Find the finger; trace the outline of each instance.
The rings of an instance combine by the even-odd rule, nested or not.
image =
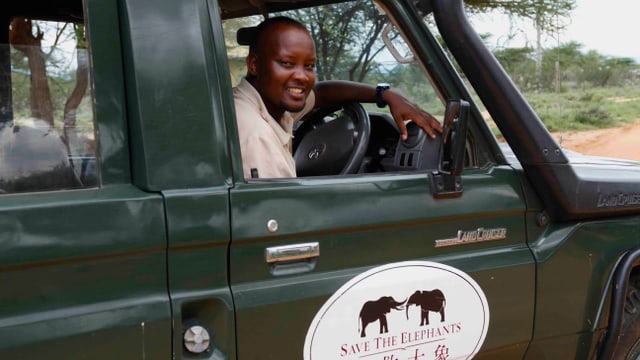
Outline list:
[[[435,134],[433,131],[434,129],[439,132],[441,133],[441,130],[438,130],[437,126],[430,121],[429,122],[430,119],[426,118],[428,119],[421,118],[420,120],[416,122],[421,129],[423,129],[428,136],[433,139],[437,136]]]
[[[432,128],[440,133],[442,133],[443,129],[442,124],[434,118],[431,118],[431,122],[430,120],[431,126]]]
[[[436,136],[433,131],[433,130],[430,126],[426,125],[422,125],[421,127],[427,134],[430,138],[434,139]]]
[[[423,114],[427,120],[432,129],[436,130],[437,132],[442,133],[443,129],[442,124],[434,117],[430,114],[425,112]]]
[[[404,122],[405,121],[396,121],[398,128],[399,132],[400,130],[401,137],[403,141],[406,141],[408,137],[408,134],[406,126]]]

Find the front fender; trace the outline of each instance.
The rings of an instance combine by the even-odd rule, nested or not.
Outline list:
[[[621,282],[620,275],[613,275],[624,262],[633,260],[623,260],[623,255],[631,253],[629,249],[638,248],[638,230],[639,216],[632,216],[573,223],[556,224],[548,227],[535,241],[531,242],[531,248],[537,263],[536,305],[535,324],[533,338],[527,353],[527,359],[555,358],[568,358],[585,359],[592,358],[602,334],[611,326],[610,317],[615,315],[606,307],[612,296],[610,289]],[[576,349],[574,354],[567,353],[567,349]],[[617,308],[618,316],[622,308]]]

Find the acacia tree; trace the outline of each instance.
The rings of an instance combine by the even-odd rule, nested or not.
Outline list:
[[[536,42],[535,63],[536,85],[539,91],[542,86],[542,73],[544,50],[542,46],[542,37],[544,33],[554,33],[566,27],[565,19],[567,19],[575,8],[575,0],[523,0],[519,1],[507,0],[465,0],[468,6],[468,10],[472,13],[483,13],[494,10],[500,11],[512,18],[515,18],[526,21],[531,21],[536,29]],[[560,88],[559,60],[555,64],[555,82],[556,90]]]
[[[50,127],[54,126],[55,109],[53,104],[64,102],[62,117],[64,127],[62,138],[67,146],[74,140],[75,134],[71,129],[75,128],[77,110],[88,88],[89,80],[89,61],[86,49],[85,30],[83,24],[67,23],[52,23],[46,24],[25,18],[17,17],[12,20],[10,31],[10,42],[13,48],[23,55],[24,59],[16,59],[16,66],[26,62],[25,74],[30,78],[28,87],[31,117],[44,120]],[[69,67],[69,57],[57,58],[54,54],[59,48],[70,43],[75,44],[75,83],[69,94],[64,93],[68,86],[56,86],[53,94],[50,82],[53,74],[48,74],[47,66],[60,76],[64,78],[66,74],[65,67]],[[47,46],[49,50],[45,53],[43,41],[46,36],[50,36]],[[57,100],[62,95],[65,100]]]
[[[561,29],[566,26],[564,23],[557,21],[561,18],[567,18],[575,8],[575,0],[520,0],[516,1],[512,0],[465,0],[466,8],[471,15],[490,12],[494,10],[504,13],[510,17],[520,19],[532,21],[536,27],[541,29],[544,32],[553,32]]]
[[[287,15],[297,19],[307,26],[316,43],[317,55],[317,76],[319,80],[327,80],[337,78],[347,79],[355,81],[363,81],[372,68],[375,56],[384,49],[384,45],[379,39],[384,27],[388,21],[387,17],[377,11],[368,0],[359,0],[354,2],[335,4],[319,7],[308,8],[287,12]]]
[[[24,54],[28,61],[30,75],[30,103],[32,116],[46,121],[52,128],[54,124],[53,117],[53,107],[51,101],[50,91],[46,71],[46,64],[45,55],[42,50],[42,42],[44,35],[43,31],[29,19],[17,17],[11,22],[10,41],[14,48]]]

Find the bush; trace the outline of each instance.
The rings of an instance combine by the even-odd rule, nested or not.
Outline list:
[[[575,121],[581,124],[591,126],[598,128],[603,128],[615,125],[615,122],[609,112],[598,105],[594,105],[587,108],[583,110],[578,110],[575,115],[574,118]]]

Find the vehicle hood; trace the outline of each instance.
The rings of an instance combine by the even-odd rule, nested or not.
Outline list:
[[[612,168],[619,167],[638,167],[638,171],[640,171],[640,161],[628,160],[624,159],[604,157],[598,156],[586,155],[567,149],[562,149],[563,152],[572,165],[587,165],[608,167]],[[519,162],[510,146],[507,143],[501,142],[500,146],[505,158],[510,165],[519,165]]]

